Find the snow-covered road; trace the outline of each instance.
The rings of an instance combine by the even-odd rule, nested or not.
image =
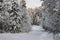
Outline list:
[[[44,31],[40,26],[33,26],[32,31],[29,33],[20,33],[16,34],[18,33],[12,34],[8,33],[0,34],[0,40],[53,40],[53,37],[52,33],[48,34],[50,33]]]

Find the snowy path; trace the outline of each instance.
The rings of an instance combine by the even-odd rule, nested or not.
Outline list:
[[[44,32],[42,28],[38,26],[33,26],[32,30],[34,30],[29,33],[24,33],[12,34],[8,33],[6,34],[0,34],[0,40],[53,40],[53,37],[51,33],[49,34],[48,32]]]

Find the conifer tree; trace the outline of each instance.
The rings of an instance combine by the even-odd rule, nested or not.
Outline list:
[[[44,1],[43,6],[44,7],[42,15],[43,17],[43,23],[42,24],[44,29],[48,30],[55,33],[60,32],[60,14],[59,16],[60,12],[60,0],[42,0]]]

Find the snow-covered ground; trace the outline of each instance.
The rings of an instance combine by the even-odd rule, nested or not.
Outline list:
[[[0,40],[53,40],[53,34],[51,33],[45,32],[44,29],[43,30],[41,26],[37,26],[35,25],[33,26],[32,27],[32,31],[28,33],[14,33],[16,34],[11,33],[13,34],[7,33],[0,34]]]

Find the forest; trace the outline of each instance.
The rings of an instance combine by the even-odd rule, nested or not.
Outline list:
[[[54,37],[53,38],[54,38],[54,40],[59,40],[60,39],[59,33],[60,33],[60,0],[39,0],[44,2],[42,2],[41,6],[35,8],[27,8],[27,6],[26,5],[27,3],[26,3],[26,0],[0,0],[0,33],[28,33],[32,31],[32,28],[34,28],[37,29],[35,30],[36,31],[36,30],[42,30],[38,28],[42,28],[44,30],[44,32],[47,32],[47,33],[52,33]],[[35,26],[34,25],[35,25]],[[33,26],[34,26],[34,27]],[[36,27],[36,28],[35,27]],[[40,31],[39,31],[40,32]],[[58,35],[58,36],[57,35]],[[41,39],[42,40],[42,39]],[[48,40],[48,39],[47,40]]]

